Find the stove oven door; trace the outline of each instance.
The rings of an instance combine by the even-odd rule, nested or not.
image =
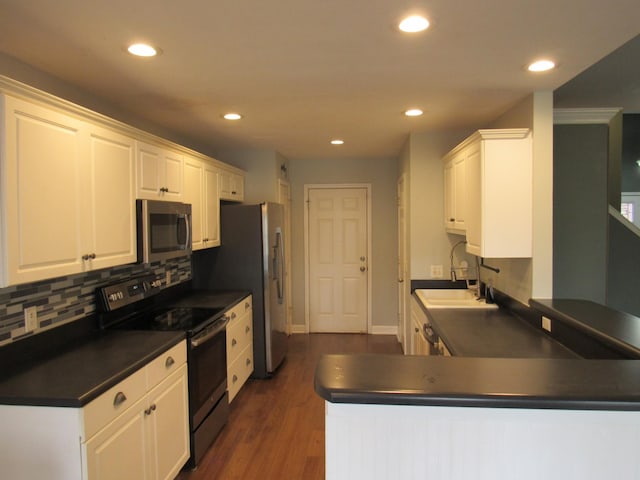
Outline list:
[[[227,382],[226,347],[226,319],[222,318],[192,337],[190,341],[189,362],[189,385],[190,407],[192,418],[192,429],[196,430],[211,411],[225,394]]]

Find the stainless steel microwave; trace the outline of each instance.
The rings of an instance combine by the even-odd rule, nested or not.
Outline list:
[[[174,258],[190,254],[192,249],[191,236],[191,205],[177,202],[146,200],[140,200],[136,201],[137,221],[137,245],[138,263],[147,263]]]

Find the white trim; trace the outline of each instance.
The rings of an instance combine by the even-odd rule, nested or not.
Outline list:
[[[554,109],[553,114],[553,121],[554,125],[581,124],[609,124],[612,119],[619,113],[622,111],[622,108],[568,108],[566,109]]]
[[[291,327],[291,334],[307,334],[309,333],[308,329],[308,325],[292,324]]]
[[[309,254],[308,237],[309,225],[308,212],[309,190],[314,189],[339,189],[362,188],[366,189],[367,211],[367,251],[366,256],[368,260],[367,265],[367,333],[371,333],[372,329],[372,280],[373,260],[371,255],[372,249],[372,194],[371,196],[372,187],[370,183],[355,183],[351,184],[305,184],[304,187],[304,252],[305,284],[305,323],[306,331],[309,332],[309,318],[310,314],[309,297]]]
[[[375,335],[395,335],[397,338],[398,332],[398,326],[390,325],[375,325],[371,327],[370,334]]]
[[[530,129],[526,128],[512,128],[508,129],[482,129],[476,131],[457,145],[443,157],[442,161],[444,163],[463,149],[469,145],[479,140],[500,139],[518,139],[525,138],[529,135]]]
[[[609,205],[608,210],[609,215],[611,216],[624,226],[630,231],[640,238],[640,228],[626,218],[616,209],[613,206]]]

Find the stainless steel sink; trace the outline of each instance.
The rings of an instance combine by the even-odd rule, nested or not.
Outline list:
[[[465,289],[416,289],[415,292],[426,308],[434,309],[441,309],[445,308],[462,309],[496,309],[499,307],[495,304],[488,304],[483,300],[477,300],[473,291]]]

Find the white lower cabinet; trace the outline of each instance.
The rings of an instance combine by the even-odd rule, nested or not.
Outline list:
[[[225,314],[229,317],[229,322],[227,326],[227,384],[229,403],[233,400],[253,371],[253,342],[252,297],[251,294]]]
[[[5,405],[0,406],[0,422],[3,426],[3,438],[12,440],[0,449],[0,469],[3,477],[19,480],[45,479],[52,480],[163,480],[174,479],[190,456],[188,409],[186,342],[182,341],[83,407],[75,408]]]

